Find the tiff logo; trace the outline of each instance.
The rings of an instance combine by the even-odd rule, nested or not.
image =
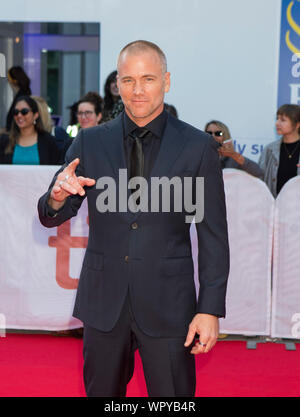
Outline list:
[[[71,277],[69,272],[70,264],[70,250],[73,248],[80,248],[85,249],[88,241],[88,237],[84,236],[71,236],[71,223],[69,219],[68,221],[57,227],[57,236],[53,236],[49,237],[48,243],[50,247],[56,248],[56,279],[57,283],[61,288],[73,290],[73,289],[77,289],[79,279]],[[86,218],[87,224],[89,224],[88,217]]]

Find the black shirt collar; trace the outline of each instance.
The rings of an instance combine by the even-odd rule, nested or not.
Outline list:
[[[149,123],[143,127],[147,128],[147,129],[154,135],[158,138],[162,138],[167,119],[168,115],[166,110],[163,110],[158,116]],[[126,137],[133,132],[138,127],[128,116],[124,110],[123,124],[124,126],[124,138],[128,138]]]

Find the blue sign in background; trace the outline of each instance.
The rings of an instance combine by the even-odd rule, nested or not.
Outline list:
[[[278,88],[278,107],[284,104],[290,103],[295,104],[300,104],[300,0],[282,0],[281,26],[280,43],[279,73]]]

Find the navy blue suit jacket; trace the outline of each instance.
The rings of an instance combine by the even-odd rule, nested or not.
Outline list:
[[[197,312],[212,314],[220,317],[225,316],[225,299],[229,265],[229,253],[223,180],[215,141],[208,135],[168,114],[166,126],[159,153],[150,177],[193,177],[193,187],[197,176],[204,177],[204,219],[197,226],[199,251],[198,262],[200,289],[198,299],[195,292],[193,263],[189,230],[191,225],[185,221],[187,211],[175,212],[171,203],[171,212],[112,212],[100,213],[96,208],[96,199],[102,191],[93,186],[86,189],[89,215],[89,234],[88,243],[82,267],[73,315],[88,325],[104,331],[110,331],[118,320],[126,295],[129,291],[133,312],[138,325],[146,334],[157,337],[174,337],[185,336],[190,322]],[[101,177],[108,176],[114,178],[118,187],[119,169],[126,169],[121,113],[116,119],[93,128],[81,130],[66,154],[66,165],[78,156],[80,160],[76,173],[97,180]],[[47,193],[40,198],[38,208],[41,223],[47,227],[57,226],[76,215],[84,197],[70,196],[63,207],[55,217],[49,217],[46,204],[55,176]]]

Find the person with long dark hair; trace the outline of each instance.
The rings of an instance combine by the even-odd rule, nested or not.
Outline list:
[[[118,114],[122,112],[124,108],[121,97],[120,97],[117,84],[117,71],[112,71],[109,75],[106,80],[104,88],[104,104],[102,122],[105,122],[113,119],[118,116]]]
[[[22,96],[17,99],[13,111],[13,119],[9,134],[2,135],[0,142],[0,164],[7,164],[34,165],[57,165],[62,163],[63,157],[62,152],[56,147],[55,140],[45,129],[42,123],[37,104],[35,100],[28,96]]]
[[[31,81],[21,66],[13,66],[8,71],[8,81],[14,92],[15,96],[7,115],[6,126],[6,130],[9,131],[11,127],[11,125],[13,118],[13,110],[17,101],[19,97],[28,95],[29,97],[31,94],[31,90],[30,85]]]

